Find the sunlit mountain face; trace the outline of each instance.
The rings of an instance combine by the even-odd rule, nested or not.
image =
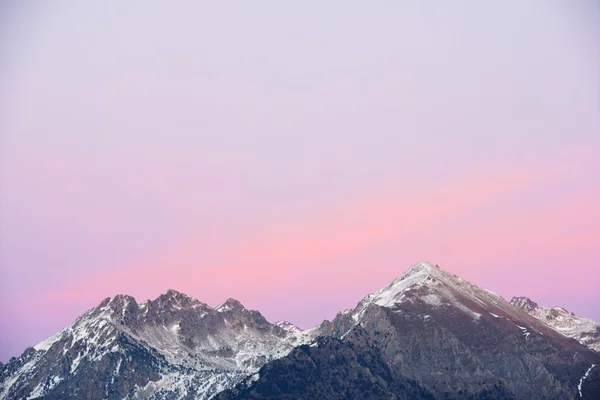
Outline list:
[[[195,399],[300,398],[477,398],[579,398],[585,393],[590,398],[599,392],[600,380],[594,366],[600,363],[600,354],[529,313],[536,307],[526,307],[524,299],[510,303],[496,293],[479,287],[430,263],[421,262],[400,275],[385,287],[363,298],[355,308],[339,312],[335,318],[304,331],[285,321],[270,323],[257,311],[249,310],[232,297],[214,308],[171,289],[154,300],[138,304],[132,296],[120,295],[106,299],[77,319],[75,323],[28,350],[2,367],[0,389],[1,398],[96,399],[149,398]]]

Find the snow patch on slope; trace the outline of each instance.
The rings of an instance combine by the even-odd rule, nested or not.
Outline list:
[[[295,334],[301,332],[302,330],[290,322],[289,321],[281,320],[283,321],[278,321],[273,324],[277,326],[292,334]]]
[[[455,307],[476,320],[481,319],[481,314],[474,311],[465,305],[459,297],[463,296],[476,301],[483,305],[491,303],[497,304],[504,301],[499,295],[488,290],[481,289],[451,273],[443,271],[438,267],[428,262],[420,262],[401,275],[384,288],[364,298],[353,312],[352,316],[356,322],[360,320],[365,309],[368,304],[374,304],[385,307],[392,308],[397,304],[418,299],[429,305],[436,307],[447,305]]]
[[[592,365],[586,372],[582,377],[579,382],[578,387],[579,395],[581,399],[582,397],[582,387],[583,383],[586,379],[591,371],[591,370],[597,365],[593,364]]]

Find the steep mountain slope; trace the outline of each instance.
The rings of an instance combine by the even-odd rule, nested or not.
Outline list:
[[[435,399],[431,393],[419,386],[417,382],[410,380],[394,371],[364,330],[356,328],[348,336],[348,340],[342,341],[332,337],[319,337],[314,343],[297,347],[288,356],[266,364],[260,371],[260,379],[256,380],[255,375],[233,389],[224,391],[215,398],[219,400],[238,399],[328,399],[332,398],[377,400],[378,399]]]
[[[0,372],[0,399],[42,398],[47,399],[79,399],[167,398],[171,399],[208,398],[221,390],[232,386],[270,360],[285,355],[296,345],[311,339],[310,333],[294,332],[267,322],[259,312],[245,309],[236,299],[230,299],[214,308],[176,291],[170,290],[154,300],[138,304],[133,297],[121,295],[107,299],[77,319],[75,323],[9,362]]]
[[[557,331],[567,336],[576,340],[594,350],[600,353],[600,322],[578,316],[561,307],[554,307],[548,308],[539,306],[537,303],[526,297],[513,297],[510,302],[513,305],[522,309]]]
[[[387,382],[381,398],[402,398],[404,392],[394,386],[393,382],[413,382],[425,392],[437,398],[458,398],[575,399],[583,393],[589,398],[599,398],[597,377],[583,378],[592,365],[600,363],[600,356],[576,341],[566,337],[506,301],[501,297],[427,263],[419,263],[382,289],[366,297],[353,309],[342,312],[330,323],[321,325],[319,333],[331,335],[341,341],[344,346],[357,346],[361,336],[366,335],[369,343],[376,348],[381,359],[389,368],[392,384],[380,374],[375,374]],[[291,360],[298,355],[297,350],[285,358],[264,366],[254,381],[220,395],[228,399],[254,398],[259,399],[275,398],[274,393],[287,393],[289,379],[282,379],[296,369],[305,370]],[[332,386],[331,371],[321,369],[309,379],[294,383],[300,394],[303,387],[328,387]],[[350,387],[344,387],[345,393],[357,393],[363,381],[353,381],[352,372],[341,365],[336,366],[328,365],[327,369],[334,368],[337,382],[346,382]],[[319,390],[319,398],[327,399],[347,398],[335,391]],[[323,350],[332,359],[338,358],[338,352],[330,345]]]

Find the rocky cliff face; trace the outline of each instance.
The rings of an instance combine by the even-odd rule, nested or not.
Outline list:
[[[513,297],[510,302],[513,305],[525,311],[530,312],[538,308],[539,307],[537,303],[526,297]]]
[[[347,351],[344,346],[356,346],[356,337],[366,337],[365,342],[378,351],[369,353],[388,367],[388,374],[381,377],[386,384],[373,398],[401,398],[405,394],[393,384],[411,382],[433,398],[473,399],[478,398],[551,399],[580,399],[578,387],[581,383],[589,398],[600,398],[600,393],[594,389],[595,379],[582,379],[590,367],[600,360],[598,354],[555,331],[494,293],[477,287],[428,263],[420,263],[381,290],[366,297],[353,309],[339,313],[332,323],[322,325],[321,334],[328,334],[341,341],[340,347],[326,346],[322,350],[335,359],[337,348]],[[273,393],[286,392],[285,379],[295,367],[292,352],[288,357],[266,365],[259,373],[258,379],[246,387],[225,393],[231,399],[256,398],[272,398]],[[352,373],[341,367],[328,366],[336,370],[335,385],[343,385],[345,393],[357,394],[363,381],[354,380]],[[316,373],[305,383],[311,387],[331,387],[332,371]],[[346,399],[337,392],[323,389],[318,392],[320,399]],[[295,382],[295,388],[303,388],[303,382]]]
[[[542,307],[527,297],[513,297],[510,302],[511,304],[528,312],[528,313],[555,330],[567,336],[576,340],[594,350],[600,353],[600,322],[578,316],[561,307]]]
[[[333,398],[344,399],[434,399],[433,395],[416,382],[405,377],[392,368],[382,353],[364,330],[356,328],[343,341],[332,337],[320,337],[310,345],[303,345],[293,350],[288,356],[265,365],[258,373],[231,390],[226,390],[215,398],[219,400],[244,399],[329,399]]]
[[[201,399],[208,398],[227,387],[231,387],[268,361],[286,354],[296,345],[310,338],[300,332],[293,332],[268,322],[259,312],[247,309],[233,298],[214,308],[184,294],[170,290],[154,300],[138,304],[133,297],[121,295],[107,299],[80,317],[74,324],[27,351],[20,357],[9,362],[0,372],[0,399],[42,398],[47,399],[109,399],[138,398]]]

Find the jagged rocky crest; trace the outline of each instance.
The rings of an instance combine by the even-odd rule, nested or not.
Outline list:
[[[528,312],[530,312],[538,308],[538,304],[527,297],[513,297],[510,301],[511,304]]]
[[[278,398],[299,399],[319,398],[330,399],[353,398],[384,399],[396,398],[479,399],[579,399],[579,384],[585,398],[599,398],[595,379],[583,378],[590,367],[600,361],[597,353],[555,331],[494,293],[476,286],[429,263],[419,263],[380,290],[363,298],[354,309],[340,312],[332,322],[321,326],[321,334],[329,335],[337,340],[316,340],[313,344],[296,349],[287,356],[264,366],[256,377],[220,394],[219,399],[273,399]],[[353,352],[365,355],[354,361],[349,355]],[[324,365],[322,360],[342,360]]]
[[[594,350],[600,353],[600,322],[578,316],[562,307],[542,307],[527,297],[513,297],[510,302],[511,304],[528,312],[528,313],[555,330],[567,336],[576,340]]]
[[[363,298],[355,308],[338,313],[333,321],[325,321],[313,329],[302,331],[286,320],[271,324],[258,311],[248,310],[237,300],[230,298],[215,308],[171,289],[154,300],[138,304],[133,297],[121,295],[106,299],[79,318],[70,326],[0,367],[0,399],[38,398],[43,399],[207,399],[215,396],[219,399],[340,399],[344,398],[387,399],[429,398],[434,399],[551,399],[600,398],[600,372],[593,365],[600,364],[599,354],[560,333],[531,313],[541,308],[529,299],[522,298],[511,304],[495,293],[480,288],[434,265],[423,262],[408,270],[382,289]]]
[[[286,357],[266,364],[259,372],[260,377],[252,376],[232,390],[226,390],[215,397],[219,400],[248,399],[332,399],[435,399],[434,395],[413,379],[408,378],[390,366],[377,345],[364,329],[357,327],[343,340],[328,336],[319,337],[310,345],[303,345],[296,348]]]
[[[257,311],[246,309],[238,300],[230,299],[215,308],[174,290],[169,290],[156,299],[138,304],[132,296],[120,295],[106,299],[80,317],[70,326],[27,351],[20,357],[11,361],[0,373],[0,399],[42,398],[47,399],[123,399],[144,398],[205,399],[238,382],[268,361],[286,354],[295,346],[311,339],[310,333],[292,332],[269,322]]]

